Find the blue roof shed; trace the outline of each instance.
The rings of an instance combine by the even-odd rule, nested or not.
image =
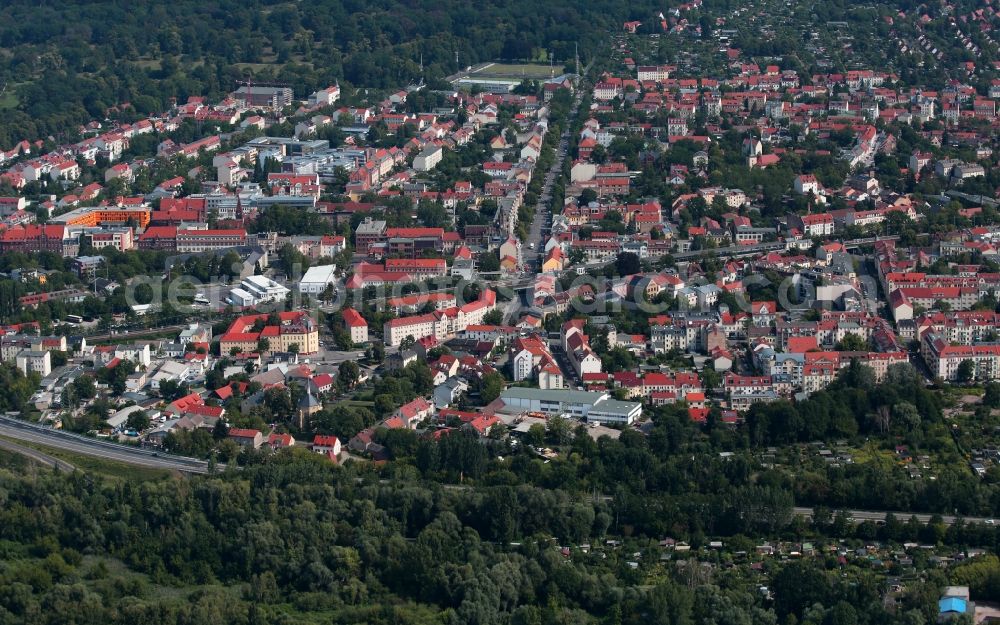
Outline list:
[[[939,613],[954,613],[965,614],[967,610],[967,603],[964,599],[957,597],[946,597],[938,601],[939,609]]]

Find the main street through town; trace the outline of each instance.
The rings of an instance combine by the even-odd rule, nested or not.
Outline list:
[[[552,221],[552,188],[555,181],[561,172],[569,145],[569,130],[565,130],[560,137],[553,163],[544,178],[544,183],[535,208],[532,222],[529,228],[527,240],[528,245],[527,249],[522,250],[523,264],[528,272],[539,272],[541,268],[540,258],[544,248],[545,240],[543,235],[547,233]],[[572,108],[569,121],[575,119],[579,107],[580,99],[578,95]]]
[[[566,123],[567,128],[560,135],[552,165],[546,173],[541,191],[533,212],[533,218],[521,251],[524,273],[510,278],[502,277],[490,282],[493,287],[505,287],[515,290],[531,285],[535,275],[541,272],[541,260],[547,238],[551,227],[553,211],[552,200],[552,189],[555,182],[560,175],[569,149],[570,130],[578,114],[583,92],[578,89]],[[505,311],[505,322],[514,322],[520,310],[519,302],[516,296]],[[528,306],[531,302],[520,302]]]
[[[581,86],[575,94],[572,108],[566,120],[566,127],[561,134],[556,148],[554,161],[545,175],[543,186],[534,210],[534,216],[528,232],[527,249],[522,250],[522,261],[527,271],[531,273],[540,272],[541,268],[540,258],[543,251],[548,231],[551,225],[553,212],[552,201],[552,188],[561,171],[568,152],[571,135],[570,131],[577,117],[582,99],[583,90]]]

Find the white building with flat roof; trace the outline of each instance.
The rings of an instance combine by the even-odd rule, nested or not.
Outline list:
[[[641,403],[615,400],[609,393],[570,390],[566,389],[539,389],[519,387],[510,387],[501,393],[500,398],[504,403],[506,408],[530,412],[540,412],[552,415],[566,415],[590,422],[618,424],[631,424],[641,417],[642,409]]]
[[[254,275],[243,279],[239,287],[233,289],[230,294],[229,301],[232,305],[245,307],[270,302],[282,301],[291,290],[264,276]]]
[[[438,165],[441,161],[443,157],[443,152],[442,147],[434,145],[429,145],[414,158],[413,167],[416,171],[429,171]]]
[[[239,287],[236,287],[231,290],[228,300],[233,306],[240,307],[249,307],[255,305],[255,298],[251,293]]]
[[[323,293],[327,286],[336,283],[336,278],[335,273],[336,265],[331,264],[329,265],[323,265],[309,268],[299,282],[299,292],[303,294],[317,295]]]
[[[127,360],[135,363],[139,365],[148,367],[151,363],[152,354],[149,343],[144,343],[140,344],[132,344],[116,345],[113,355],[121,360]]]
[[[172,361],[164,361],[155,374],[150,378],[149,382],[152,389],[158,390],[162,382],[171,381],[183,382],[191,373],[190,367],[183,363]]]
[[[33,373],[38,373],[41,377],[45,377],[51,373],[51,359],[49,351],[27,350],[22,350],[15,356],[16,366],[26,375]]]

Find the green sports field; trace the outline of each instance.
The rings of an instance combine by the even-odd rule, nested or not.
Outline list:
[[[510,78],[516,78],[521,77],[539,79],[546,79],[553,75],[560,75],[562,72],[563,64],[557,64],[552,67],[546,64],[509,64],[495,63],[469,75],[479,78],[483,77]]]

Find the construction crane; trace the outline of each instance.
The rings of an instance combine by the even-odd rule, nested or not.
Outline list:
[[[236,83],[238,85],[246,86],[247,92],[245,100],[245,104],[248,109],[252,106],[252,75],[248,75],[246,80],[237,80]]]
[[[253,100],[253,86],[262,87],[287,88],[290,86],[286,83],[268,82],[254,82],[252,79],[252,75],[248,75],[245,80],[236,80],[235,83],[239,86],[245,86],[247,90],[245,101],[247,109],[255,107]]]

